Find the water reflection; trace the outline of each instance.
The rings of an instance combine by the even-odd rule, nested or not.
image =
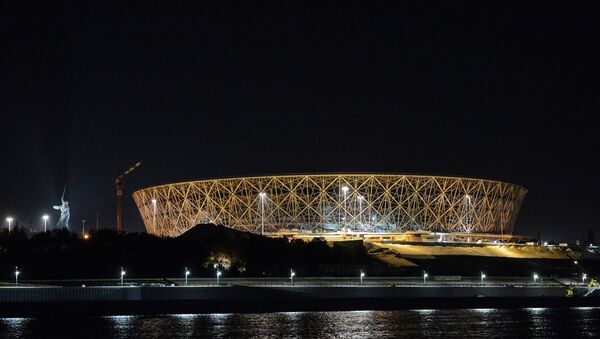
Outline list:
[[[199,315],[195,314],[148,316],[120,316],[65,319],[6,318],[0,320],[0,337],[45,337],[128,338],[132,337],[151,338],[306,338],[358,338],[443,337],[450,338],[477,337],[563,337],[594,336],[600,329],[600,308],[548,309],[544,308],[509,309],[420,310],[328,312],[291,312],[256,314],[213,314]]]

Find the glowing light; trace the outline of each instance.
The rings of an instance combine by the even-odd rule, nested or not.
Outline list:
[[[428,279],[428,274],[429,273],[425,272],[423,274],[423,284],[427,283],[426,282],[427,277]]]
[[[534,284],[536,282],[539,277],[537,273],[534,273],[533,276]]]
[[[187,287],[188,283],[188,277],[191,273],[186,266],[185,271],[185,284]]]
[[[84,233],[84,239],[87,240],[88,240],[90,236],[88,236],[90,235],[86,233],[85,235]]]
[[[364,276],[365,278],[365,274],[362,270],[360,273],[360,283],[362,286],[363,280]]]
[[[44,221],[44,232],[48,231],[47,230],[47,221],[49,218],[49,216],[47,215],[43,215],[42,218]]]
[[[290,282],[293,286],[293,279],[296,274],[295,273],[293,270],[290,270]]]
[[[18,267],[15,267],[15,273],[14,271],[15,277],[15,285],[19,284],[18,283],[18,277],[21,272],[18,269]]]
[[[481,273],[481,282],[482,286],[485,278],[486,278],[486,274],[482,272]]]
[[[126,273],[126,271],[122,268],[124,267],[121,267],[120,278],[120,283],[122,287],[124,284],[124,277]]]
[[[222,274],[220,270],[217,270],[216,273],[217,284],[219,284],[220,278],[220,277]]]
[[[11,230],[11,226],[13,219],[12,217],[7,217],[6,220],[8,224],[8,228],[9,234]]]

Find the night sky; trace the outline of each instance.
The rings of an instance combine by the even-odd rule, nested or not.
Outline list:
[[[369,3],[317,7],[293,1],[282,5],[237,5],[185,7],[166,2],[164,7],[146,1],[126,8],[123,3],[113,7],[99,1],[96,5],[39,7],[18,1],[18,9],[4,1],[0,6],[0,140],[1,144],[0,217],[11,215],[32,228],[42,227],[41,215],[49,212],[54,223],[59,215],[50,206],[59,203],[63,187],[67,183],[73,226],[85,218],[93,228],[98,211],[101,227],[115,228],[115,177],[138,160],[144,164],[126,180],[125,227],[129,232],[144,230],[131,198],[133,190],[161,183],[214,177],[312,172],[381,172],[458,175],[496,179],[519,184],[529,189],[514,231],[559,240],[585,239],[588,228],[598,229],[599,189],[598,177],[599,37],[598,10],[590,5],[562,2],[563,7],[546,2],[414,2],[391,7]]]

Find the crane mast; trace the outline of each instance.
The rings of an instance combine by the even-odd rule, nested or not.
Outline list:
[[[117,197],[117,232],[124,232],[123,225],[122,211],[123,189],[123,179],[128,175],[139,167],[142,163],[139,161],[136,163],[116,178],[115,181]]]

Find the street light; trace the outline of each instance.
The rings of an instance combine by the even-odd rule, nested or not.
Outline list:
[[[587,279],[587,274],[583,273],[582,278],[582,284],[585,284],[585,280]]]
[[[349,187],[348,186],[344,186],[340,189],[342,189],[343,195],[343,201],[344,215],[343,219],[345,223],[346,221],[346,215],[347,217],[346,208],[346,195],[349,189]]]
[[[291,268],[290,273],[290,282],[292,286],[293,284],[293,279],[295,275],[295,273]]]
[[[533,274],[533,279],[534,283],[536,283],[538,278],[539,278],[538,274],[536,273]]]
[[[483,282],[486,277],[486,274],[482,272],[481,273],[481,283],[483,286]]]
[[[122,268],[124,267],[121,267],[120,278],[120,283],[122,287],[124,284],[124,277],[126,273],[124,269]]]
[[[424,272],[423,275],[423,283],[425,286],[426,280],[428,276],[427,272]]]
[[[362,286],[363,282],[363,279],[365,275],[365,274],[362,270],[360,273],[360,283]]]
[[[219,282],[221,274],[222,274],[220,270],[217,270],[216,274],[217,284],[219,284]]]
[[[187,267],[185,269],[185,284],[187,287],[188,283],[188,276],[189,276],[191,272],[189,271]]]
[[[49,217],[48,215],[43,215],[42,219],[44,220],[44,232],[48,231],[47,230],[47,221]]]
[[[266,195],[266,193],[265,192],[261,192],[260,191],[259,196],[261,200],[261,235],[264,235],[264,206]]]
[[[15,285],[19,284],[18,283],[18,275],[20,274],[20,270],[19,272],[18,267],[15,267]]]
[[[11,230],[11,226],[13,219],[12,217],[7,217],[6,220],[8,223],[8,231],[10,235]]]
[[[157,199],[153,199],[151,200],[153,207],[153,228],[155,232],[156,226],[156,213],[157,203]]]

